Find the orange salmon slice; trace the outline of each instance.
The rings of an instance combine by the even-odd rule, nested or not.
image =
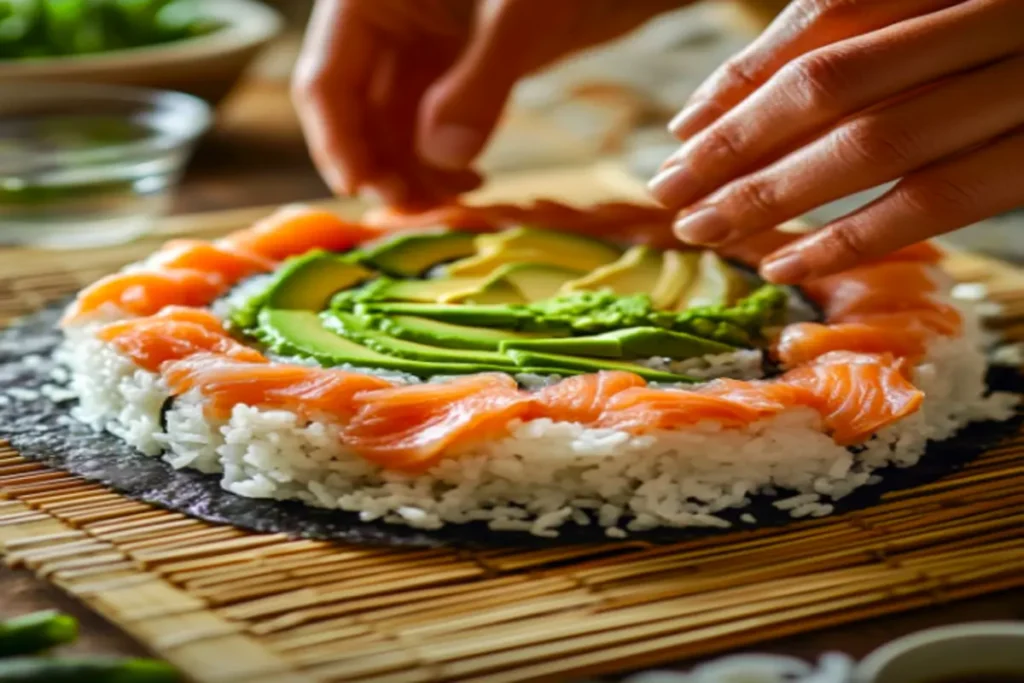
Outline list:
[[[494,373],[486,373],[439,383],[417,384],[365,392],[356,396],[357,412],[342,430],[343,441],[361,456],[386,468],[414,472],[423,471],[440,461],[452,446],[466,447],[500,437],[506,433],[510,422],[526,415],[531,407],[532,399],[526,392],[520,391],[511,376]]]
[[[271,271],[276,264],[273,260],[232,247],[225,243],[217,244],[200,240],[179,239],[167,242],[152,258],[152,265],[164,269],[188,269],[217,274],[227,283],[234,283],[250,275]]]
[[[840,322],[861,323],[876,326],[897,328],[903,326],[913,325],[918,326],[942,336],[954,336],[960,333],[962,326],[962,318],[960,314],[953,306],[930,300],[925,307],[914,308],[895,312],[865,313],[844,316]]]
[[[186,269],[151,271],[146,270],[116,273],[102,278],[83,290],[62,319],[62,324],[69,324],[89,315],[108,305],[114,306],[121,311],[136,316],[146,316],[154,314],[167,306],[203,306],[217,297],[226,288],[219,275]]]
[[[812,363],[789,371],[783,375],[780,382],[807,389],[814,397],[816,406],[836,442],[842,445],[854,444],[864,440],[879,430],[919,410],[924,394],[911,384],[904,375],[904,366],[891,355],[860,354],[848,352],[833,352],[821,356]]]
[[[110,343],[144,369],[156,372],[166,363],[188,358],[198,353],[209,352],[228,359],[242,360],[256,363],[267,362],[260,353],[235,341],[222,332],[214,331],[204,325],[186,320],[163,318],[158,316],[117,322],[105,326],[97,331],[97,338]]]
[[[787,367],[795,367],[810,362],[827,353],[835,351],[849,351],[861,353],[890,353],[897,357],[903,357],[915,360],[924,355],[929,331],[912,318],[874,323],[836,323],[829,325],[813,323],[797,323],[785,326],[776,345],[776,357]]]
[[[901,261],[871,264],[805,283],[803,289],[811,299],[821,305],[828,321],[837,320],[852,314],[896,311],[914,308],[928,307],[927,302],[933,301],[932,296],[939,289],[933,269],[928,264]]]
[[[163,309],[150,318],[194,323],[218,334],[227,335],[227,331],[224,329],[222,321],[208,309],[173,305]]]
[[[541,389],[533,394],[533,404],[530,417],[589,424],[597,420],[609,399],[627,389],[646,386],[646,381],[634,373],[619,371],[602,371],[597,373],[573,376]]]
[[[745,425],[757,420],[763,414],[759,409],[741,401],[702,392],[644,387],[627,389],[612,397],[596,422],[596,426],[617,429],[636,434],[658,429],[671,430],[705,421],[731,426]]]
[[[339,251],[350,249],[366,239],[378,235],[379,231],[362,224],[345,220],[330,211],[306,206],[294,205],[282,208],[258,222],[248,229],[234,233],[222,241],[228,246],[256,254],[268,259],[280,260],[316,249]]]
[[[356,404],[353,398],[359,393],[391,386],[386,380],[370,375],[333,369],[261,362],[240,358],[234,359],[210,353],[198,353],[184,359],[165,365],[163,374],[174,394],[179,395],[197,387],[208,401],[206,408],[208,414],[223,419],[229,416],[236,405],[245,405],[269,409],[286,409],[308,417],[326,413],[343,420],[355,413]]]

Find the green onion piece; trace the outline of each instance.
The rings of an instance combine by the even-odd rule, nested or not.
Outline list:
[[[168,664],[158,661],[142,659],[123,659],[104,657],[55,658],[35,657],[19,657],[0,661],[0,683],[176,683],[181,680],[180,675]]]
[[[73,642],[78,634],[77,622],[73,617],[53,611],[43,611],[22,616],[0,623],[0,657],[16,655],[34,654],[62,644]]]

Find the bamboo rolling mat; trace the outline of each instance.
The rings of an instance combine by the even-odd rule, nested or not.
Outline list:
[[[125,498],[103,487],[24,459],[0,444],[0,549],[8,565],[27,568],[78,598],[201,683],[319,681],[425,682],[430,681],[553,681],[638,668],[750,644],[798,632],[1024,585],[1024,432],[975,460],[966,469],[934,483],[891,493],[877,507],[838,517],[796,522],[784,528],[741,532],[668,546],[649,546],[634,542],[526,550],[393,550],[287,538],[205,523]],[[210,236],[244,225],[265,211],[249,210],[168,221],[153,238],[124,248],[70,254],[0,252],[0,322],[24,313],[152,250],[158,242],[176,234]],[[554,194],[583,202],[635,193],[635,187],[609,167],[509,178],[494,188],[495,199]],[[960,282],[984,282],[1005,312],[996,320],[1009,336],[1024,340],[1024,272],[997,261],[956,253],[946,266]]]

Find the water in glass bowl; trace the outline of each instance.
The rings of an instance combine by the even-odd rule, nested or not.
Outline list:
[[[77,248],[122,242],[143,233],[155,217],[166,211],[170,189],[174,186],[189,150],[177,145],[151,144],[152,129],[144,116],[84,115],[41,116],[0,120],[0,245],[27,245],[62,248]]]

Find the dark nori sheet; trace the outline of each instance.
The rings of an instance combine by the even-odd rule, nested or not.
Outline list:
[[[128,496],[212,522],[230,524],[260,532],[282,532],[299,537],[331,539],[355,543],[413,547],[457,546],[470,548],[503,545],[539,546],[607,540],[599,527],[566,525],[557,539],[543,539],[516,532],[491,532],[484,524],[450,525],[439,531],[422,531],[385,523],[360,521],[356,514],[310,508],[300,504],[239,497],[220,489],[218,476],[175,470],[158,458],[144,457],[112,435],[96,432],[68,418],[71,401],[54,401],[39,392],[44,385],[52,384],[50,355],[62,339],[56,325],[63,302],[59,302],[14,324],[0,334],[0,396],[0,438],[6,439],[24,456],[108,485]],[[917,465],[909,469],[887,468],[877,472],[883,476],[882,484],[866,486],[835,504],[837,514],[874,505],[884,492],[923,484],[955,471],[989,447],[1016,431],[1023,417],[1020,413],[1010,422],[975,423],[950,440],[930,445],[927,456]],[[772,499],[761,495],[747,508],[720,514],[735,522],[733,529],[667,529],[631,534],[630,541],[674,542],[714,533],[741,533],[745,529],[791,523],[795,520],[771,506]],[[1024,378],[1014,370],[993,367],[988,381],[994,390],[1024,391]],[[737,519],[744,511],[755,515],[757,525],[746,524]],[[29,399],[27,392],[40,394]]]

